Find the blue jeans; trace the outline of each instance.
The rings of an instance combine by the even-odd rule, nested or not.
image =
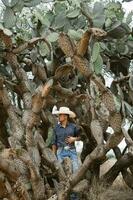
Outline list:
[[[57,159],[60,160],[58,161],[62,163],[62,162],[65,157],[69,157],[71,159],[72,163],[72,169],[74,174],[78,169],[79,167],[79,165],[77,153],[75,148],[73,149],[66,150],[61,147],[59,149],[58,147],[57,154]]]
[[[75,148],[73,149],[66,150],[61,147],[59,149],[58,147],[57,154],[57,159],[60,160],[58,161],[62,163],[62,162],[65,157],[69,157],[71,159],[72,163],[72,169],[74,174],[78,169],[79,167],[79,163],[77,153]],[[71,193],[70,198],[70,200],[79,200],[79,198],[77,194],[75,193]]]

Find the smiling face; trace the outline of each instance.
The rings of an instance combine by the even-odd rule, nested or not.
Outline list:
[[[69,121],[68,120],[68,115],[66,114],[59,114],[59,122],[61,123]]]

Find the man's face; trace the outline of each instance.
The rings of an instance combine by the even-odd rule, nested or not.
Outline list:
[[[69,117],[65,114],[59,114],[59,122],[61,122],[61,123],[67,120],[68,118]]]

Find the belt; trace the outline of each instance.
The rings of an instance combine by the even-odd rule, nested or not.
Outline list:
[[[63,150],[75,149],[75,147],[73,146],[60,146],[57,148],[65,149]]]

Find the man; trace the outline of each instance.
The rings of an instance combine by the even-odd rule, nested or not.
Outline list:
[[[52,148],[53,152],[57,155],[57,158],[61,163],[65,157],[69,157],[71,159],[72,163],[72,168],[74,174],[78,169],[79,167],[79,165],[78,157],[74,143],[76,141],[80,140],[79,131],[79,130],[74,123],[69,122],[70,117],[71,118],[75,118],[76,116],[74,112],[70,111],[71,110],[67,107],[60,107],[59,111],[53,113],[59,116],[59,120],[57,125],[55,126],[54,131],[54,138],[52,144]],[[71,196],[71,200],[79,200],[78,195],[75,193],[73,193],[69,196]]]
[[[57,158],[61,163],[65,157],[69,157],[70,158],[72,162],[73,172],[74,173],[76,172],[79,166],[78,162],[78,158],[75,147],[74,142],[80,140],[79,131],[79,130],[74,123],[69,122],[69,118],[75,118],[76,116],[74,112],[70,111],[71,110],[67,107],[60,107],[59,111],[55,111],[57,112],[53,113],[59,116],[59,121],[57,125],[56,125],[54,129],[54,133],[52,145],[52,149],[55,154],[57,154]]]

